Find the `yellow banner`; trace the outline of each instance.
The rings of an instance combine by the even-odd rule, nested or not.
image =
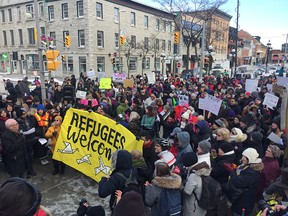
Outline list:
[[[70,108],[67,112],[61,127],[61,131],[57,141],[53,155],[53,159],[61,161],[99,182],[103,176],[105,176],[111,173],[111,156],[114,151],[118,149],[125,149],[130,152],[135,149],[142,152],[143,141],[137,141],[135,136],[130,131],[120,124],[109,118],[94,112],[91,112]]]

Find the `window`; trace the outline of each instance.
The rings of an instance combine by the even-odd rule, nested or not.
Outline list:
[[[136,36],[135,35],[131,35],[131,48],[136,48]]]
[[[63,42],[65,42],[65,36],[69,36],[69,34],[70,36],[69,31],[63,31]],[[65,47],[65,43],[63,43],[63,47]]]
[[[136,16],[134,12],[131,12],[130,17],[130,22],[131,26],[136,26]]]
[[[144,15],[144,27],[147,28],[148,28],[149,22],[148,24],[149,19],[148,21],[148,16]]]
[[[83,0],[79,0],[81,1],[77,1],[77,17],[84,17],[84,11],[83,4]]]
[[[168,51],[171,52],[172,50],[172,44],[171,40],[168,40]]]
[[[143,69],[150,69],[150,59],[151,58],[147,57],[146,57],[145,61],[146,59],[145,64],[145,68]]]
[[[3,45],[6,46],[7,46],[7,35],[5,29],[3,32]]]
[[[154,62],[156,69],[156,70],[160,70],[160,58],[156,58],[155,60],[155,64]]]
[[[160,20],[158,19],[156,19],[156,30],[159,30],[160,28]]]
[[[120,14],[119,8],[116,8],[115,6],[114,11],[114,21],[118,23],[119,21],[119,12]]]
[[[41,36],[45,36],[46,34],[45,35],[46,32],[45,27],[40,27],[40,34]]]
[[[166,51],[166,41],[164,40],[162,40],[162,50],[165,51]]]
[[[155,42],[155,49],[158,50],[159,50],[160,46],[159,48],[159,39],[156,39]]]
[[[81,47],[85,47],[85,35],[84,30],[78,30],[78,46]]]
[[[44,6],[43,2],[40,2],[38,5],[38,9],[39,11],[38,12],[40,17],[44,17]]]
[[[166,21],[164,19],[162,24],[163,30],[162,28],[163,32],[166,32]]]
[[[104,32],[102,31],[97,31],[97,46],[100,47],[104,47]]]
[[[14,46],[15,44],[14,35],[14,31],[12,30],[10,30],[11,46]]]
[[[35,28],[29,28],[27,29],[28,31],[28,44],[31,45],[35,45],[34,29]]]
[[[9,22],[12,22],[13,21],[12,16],[12,9],[10,8],[9,7],[8,12]]]
[[[61,5],[62,9],[62,19],[68,19],[68,3],[65,3]]]
[[[103,7],[101,3],[96,2],[96,17],[100,19],[103,19]]]
[[[137,68],[137,57],[130,57],[129,60],[129,70],[136,70]]]
[[[67,71],[67,66],[66,62],[63,62],[62,60],[62,68],[64,72],[69,72],[67,73],[72,72],[73,72],[73,56],[68,56],[68,57],[65,55],[65,59],[67,57],[66,61],[67,59],[68,65],[68,69]]]
[[[34,11],[33,4],[28,4],[30,5],[26,5],[26,13],[27,13],[31,14],[27,17],[28,21],[30,19],[34,19]]]
[[[144,49],[148,50],[149,48],[149,38],[148,37],[144,37]]]
[[[101,72],[105,71],[105,57],[97,57],[97,72]]]
[[[79,57],[79,71],[80,73],[83,72],[81,73],[86,72],[86,57]]]
[[[168,22],[168,27],[167,25],[168,31],[170,34],[172,31],[172,22]]]
[[[50,37],[54,40],[50,41],[50,45],[54,46],[52,47],[51,47],[52,49],[55,45],[56,47],[56,32],[50,32]]]
[[[21,9],[19,5],[17,8],[17,21],[21,21]]]
[[[50,6],[48,6],[48,17],[49,21],[53,21],[55,19],[54,10],[54,6],[52,5]]]
[[[6,22],[5,17],[5,11],[3,10],[1,10],[1,19],[2,23],[5,23]]]
[[[23,45],[23,34],[22,29],[18,29],[19,40],[19,44],[22,45]]]
[[[119,48],[119,33],[115,33],[115,47],[118,48]]]

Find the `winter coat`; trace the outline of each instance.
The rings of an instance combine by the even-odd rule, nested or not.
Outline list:
[[[224,167],[224,163],[226,163],[230,164],[235,162],[235,155],[234,151],[233,151],[225,153],[223,156],[219,156],[215,158],[212,166],[211,177],[213,178],[221,184],[219,185],[221,185],[227,182],[229,177],[229,173]]]
[[[28,81],[24,80],[23,80],[17,85],[19,86],[19,90],[20,90],[22,94],[22,98],[26,95],[24,94],[29,95],[30,95],[30,91]]]
[[[205,168],[203,168],[196,171],[192,171],[190,175],[186,178],[186,183],[183,190],[183,202],[182,215],[185,216],[189,216],[193,215],[194,216],[205,216],[205,215],[207,211],[199,207],[197,201],[193,192],[195,192],[196,196],[200,199],[202,192],[202,180],[201,176],[209,176],[211,169]]]
[[[178,122],[176,120],[172,121],[169,121],[167,120],[162,122],[163,128],[163,138],[169,138],[169,137],[172,132],[174,128],[178,126]]]
[[[122,173],[125,177],[129,178],[132,169],[132,177],[138,178],[137,177],[137,170],[132,168],[132,157],[130,153],[128,151],[124,150],[120,150],[117,154],[116,163],[115,169],[113,171],[110,176],[110,178],[102,177],[101,181],[99,183],[98,191],[99,197],[104,198],[105,198],[111,194],[109,203],[110,209],[113,209],[114,204],[115,200],[115,194],[116,190],[122,190],[122,192],[125,187],[125,184],[126,180],[121,176],[115,173],[119,172]]]
[[[6,167],[7,170],[11,177],[23,177],[21,178],[25,177],[23,176],[26,170],[26,162],[25,158],[27,158],[26,154],[25,144],[24,146],[25,139],[22,135],[15,133],[12,132],[7,129],[2,133],[1,140],[3,148],[3,152],[2,152]]]
[[[182,183],[181,177],[179,175],[172,173],[171,176],[166,176],[162,177],[156,176],[152,181],[152,186],[146,186],[145,189],[145,204],[150,207],[151,207],[151,216],[157,216],[157,208],[161,193],[163,189],[171,189],[180,190]]]
[[[190,141],[189,137],[189,133],[187,132],[180,132],[182,133],[178,133],[177,135],[179,143],[178,149],[178,153],[176,157],[176,164],[180,165],[184,162],[182,162],[182,157],[185,153],[190,152],[192,152],[192,148],[189,141]]]
[[[210,168],[211,168],[211,162],[210,153],[209,152],[205,154],[198,155],[198,160],[197,164],[199,164],[205,161],[207,163]]]
[[[53,126],[49,127],[45,134],[45,138],[50,139],[51,139],[50,144],[51,148],[51,152],[54,153],[55,146],[60,133],[61,127],[62,126]],[[56,136],[52,134],[54,133],[52,132],[56,132],[57,133]]]

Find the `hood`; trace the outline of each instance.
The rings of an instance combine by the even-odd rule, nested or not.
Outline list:
[[[152,183],[159,187],[170,189],[180,189],[182,184],[182,180],[180,176],[176,174],[172,173],[171,176],[166,176],[162,177],[156,176],[152,181]]]
[[[177,133],[177,137],[179,142],[179,147],[181,148],[185,148],[189,143],[190,145],[190,136],[188,132],[179,132],[181,133]]]
[[[196,124],[196,125],[199,129],[199,134],[202,135],[200,134],[205,134],[206,130],[208,127],[207,122],[204,120],[200,120],[202,121],[198,121]]]
[[[115,167],[116,170],[120,170],[131,169],[132,167],[132,155],[126,150],[119,150],[115,152],[116,153],[112,155],[112,166]]]

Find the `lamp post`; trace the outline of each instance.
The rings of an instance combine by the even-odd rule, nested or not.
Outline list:
[[[234,62],[235,60],[236,50],[233,48],[231,51],[231,53],[229,55],[231,59],[231,78],[233,75]]]
[[[159,56],[163,59],[161,60],[162,66],[162,75],[164,75],[164,65],[166,56],[164,52]]]
[[[121,51],[120,47],[121,47],[120,43],[121,35],[121,12],[125,12],[124,8],[123,10],[119,10],[119,14],[118,27],[118,39],[119,47],[118,51],[119,61],[119,73],[122,73],[122,66],[121,55]]]
[[[268,71],[268,63],[270,52],[271,46],[270,39],[267,44],[266,59],[266,74]]]

